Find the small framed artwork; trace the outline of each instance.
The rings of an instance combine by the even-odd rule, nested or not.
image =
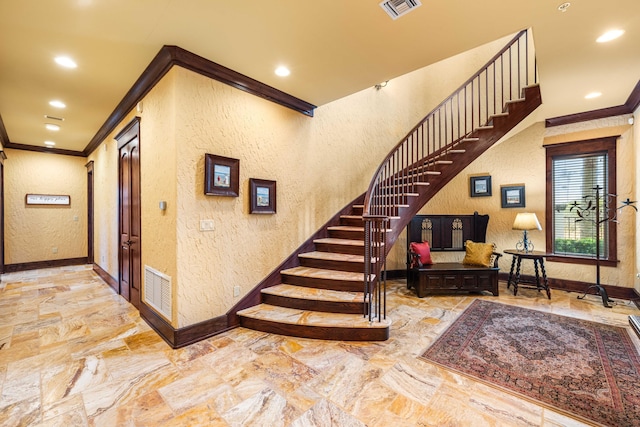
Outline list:
[[[25,194],[25,205],[59,205],[66,206],[70,205],[70,195],[58,195],[36,194]]]
[[[276,214],[276,181],[258,179],[250,178],[250,213],[255,214]]]
[[[480,176],[470,177],[470,196],[474,197],[492,196],[491,176]]]
[[[502,208],[510,208],[525,207],[525,185],[509,185],[507,186],[501,186],[501,198]]]
[[[205,176],[204,191],[205,195],[212,195],[238,197],[239,193],[239,160],[231,158],[219,156],[207,153],[205,156]]]

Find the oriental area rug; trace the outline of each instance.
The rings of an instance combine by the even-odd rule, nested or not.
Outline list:
[[[624,328],[476,299],[421,357],[425,360],[520,396],[552,409],[589,422],[607,426],[640,426],[640,358],[627,332]]]

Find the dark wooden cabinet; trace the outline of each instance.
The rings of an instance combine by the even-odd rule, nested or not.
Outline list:
[[[414,288],[417,294],[421,298],[429,294],[465,292],[476,292],[487,291],[491,292],[494,296],[498,296],[498,276],[499,268],[495,267],[490,268],[486,267],[466,265],[459,263],[438,263],[408,270],[407,287]]]

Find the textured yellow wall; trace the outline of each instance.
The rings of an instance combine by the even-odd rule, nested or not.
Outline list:
[[[425,115],[490,58],[507,40],[500,41],[395,79],[382,90],[371,88],[318,108],[311,118],[175,66],[144,99],[141,123],[143,263],[172,276],[174,294],[173,327],[183,327],[224,314],[240,297],[233,297],[233,286],[239,286],[242,297],[342,207],[365,190],[376,167],[389,150]],[[516,210],[500,208],[500,185],[518,183],[526,184],[527,211],[533,209],[544,221],[544,150],[542,142],[546,135],[543,124],[535,124],[496,146],[456,178],[424,210],[434,213],[471,213],[475,210],[492,215],[488,237],[502,249],[513,246],[518,236],[510,229]],[[90,157],[96,161],[96,212],[103,211],[101,219],[96,218],[96,259],[113,277],[117,277],[117,150],[112,136]],[[240,197],[204,196],[203,191],[205,153],[240,159]],[[277,215],[249,215],[248,178],[277,180]],[[471,199],[468,194],[468,175],[485,172],[493,176],[493,197]],[[404,267],[404,242],[402,238],[396,245],[390,269]],[[213,219],[216,229],[211,232],[201,232],[198,225],[202,219]],[[537,248],[544,247],[544,234],[533,232],[532,237]],[[159,201],[167,201],[167,210],[163,212],[158,209]],[[592,275],[585,267],[584,280],[588,281]],[[115,133],[133,117],[132,112]],[[553,270],[554,274],[565,274],[563,270]],[[514,162],[514,152],[522,153]]]
[[[537,250],[545,251],[545,203],[546,191],[545,150],[543,143],[545,139],[557,142],[564,140],[588,139],[606,135],[623,134],[617,144],[617,192],[622,200],[628,197],[637,201],[635,186],[636,170],[633,130],[628,124],[628,115],[546,129],[542,122],[533,125],[512,137],[499,143],[481,156],[448,184],[422,209],[420,213],[443,214],[471,214],[475,211],[490,215],[486,241],[495,242],[499,251],[512,248],[521,237],[521,232],[511,229],[517,212],[535,212],[544,230],[530,232],[529,236]],[[618,267],[601,267],[601,283],[625,287],[633,287],[637,260],[636,251],[636,220],[632,209],[626,209],[619,214],[618,235]],[[595,266],[550,262],[546,262],[548,277],[562,278],[593,283],[595,279]],[[500,185],[525,184],[526,208],[501,208]],[[469,177],[480,174],[487,174],[492,176],[492,197],[470,198],[469,193]],[[394,247],[392,258],[397,268],[402,268],[406,249],[406,235]],[[434,261],[461,260],[465,253],[434,253]],[[500,261],[500,267],[503,272],[509,272],[511,256],[503,256]],[[524,263],[523,274],[534,274],[532,263]]]
[[[175,82],[178,68],[174,67],[148,95],[143,101],[140,126],[141,184],[142,248],[142,268],[147,265],[171,277],[173,289],[178,288],[183,280],[177,273],[177,236],[176,219],[180,216],[177,194],[177,169],[178,153],[182,150],[185,142],[181,135],[175,131],[176,110],[180,105],[175,98],[176,86]],[[176,292],[173,292],[172,319],[167,319],[175,327],[179,326],[176,320],[179,306]],[[159,207],[160,200],[166,202],[167,208],[163,212]]]
[[[142,251],[142,266],[149,265],[175,279],[176,241],[175,235],[176,201],[176,146],[174,138],[175,103],[173,98],[174,82],[172,69],[165,77],[147,96],[141,104],[145,118],[140,120],[141,183]],[[118,214],[118,169],[119,149],[115,136],[136,117],[143,115],[134,110],[130,113],[98,148],[88,158],[94,162],[94,207],[95,213],[94,236],[94,262],[117,280],[119,275],[118,268],[119,231]],[[167,201],[167,209],[164,213],[158,208],[160,200]]]
[[[118,157],[117,142],[113,137],[134,116],[133,115],[124,120],[120,127],[116,130],[87,159],[94,162],[94,263],[99,266],[117,280],[118,276]]]
[[[87,181],[86,158],[79,157],[6,149],[7,158],[4,162],[5,220],[5,264],[12,264],[83,257],[87,257]],[[24,204],[26,193],[37,194],[70,195],[71,202],[70,206],[41,206]]]
[[[223,314],[240,299],[233,296],[233,286],[239,286],[241,296],[248,292],[305,240],[346,204],[366,190],[372,175],[381,160],[415,123],[474,72],[505,43],[501,41],[477,50],[465,57],[460,56],[393,80],[382,90],[368,89],[317,109],[313,119],[180,68],[172,70],[175,80],[177,181],[177,274],[174,278],[174,288],[177,292],[178,326],[182,327]],[[203,195],[204,153],[240,159],[240,195],[236,198]],[[249,177],[277,181],[277,215],[249,215]],[[216,226],[213,232],[199,232],[199,221],[212,218]],[[142,123],[147,120],[147,100]],[[157,257],[161,269],[164,262]],[[141,150],[144,159],[147,152]]]

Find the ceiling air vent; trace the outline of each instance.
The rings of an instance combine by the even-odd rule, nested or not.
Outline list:
[[[420,6],[421,6],[421,2],[418,0],[387,0],[380,3],[380,5],[390,17],[394,20]]]

